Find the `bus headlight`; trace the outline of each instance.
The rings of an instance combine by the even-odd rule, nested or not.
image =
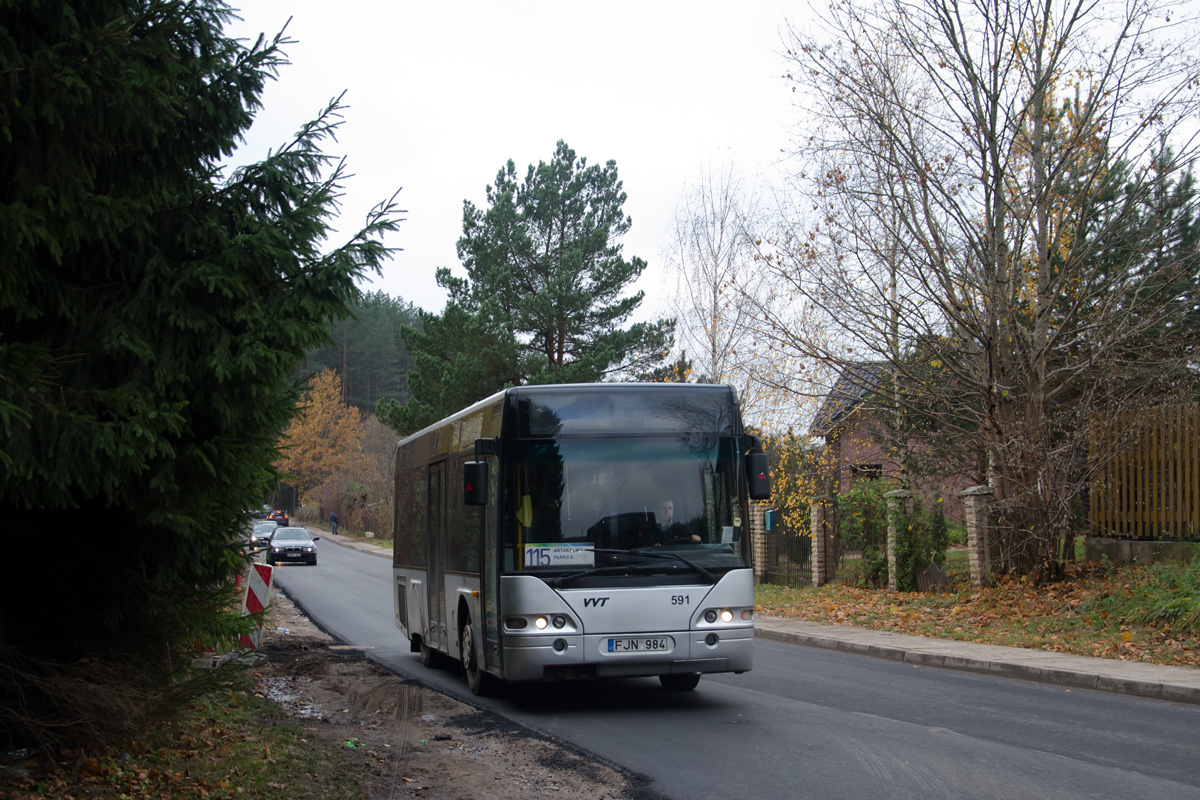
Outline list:
[[[566,624],[566,618],[560,615],[555,615],[552,620],[552,624],[554,628],[559,629],[563,628]]]
[[[725,623],[729,623],[733,621],[734,617],[733,612],[727,609],[725,609],[720,612],[720,617],[721,621]]]
[[[546,629],[549,623],[548,619],[544,616],[540,616],[534,619],[534,625],[538,630],[542,630]]]

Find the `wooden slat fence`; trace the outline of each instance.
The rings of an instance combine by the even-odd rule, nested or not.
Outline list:
[[[1126,538],[1173,538],[1188,539],[1200,536],[1200,402],[1126,412],[1097,420],[1091,427],[1089,462],[1095,466],[1090,485],[1090,521],[1093,535]]]

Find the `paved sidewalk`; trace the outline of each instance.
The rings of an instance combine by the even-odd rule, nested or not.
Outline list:
[[[791,619],[755,616],[756,637],[787,643],[837,650],[921,665],[991,674],[1004,677],[1126,694],[1200,705],[1200,670],[1196,669],[1073,655],[1048,651],[946,640],[848,626],[828,625]]]
[[[1200,669],[1167,666],[1073,655],[1040,650],[952,641],[849,626],[827,625],[792,619],[755,616],[756,637],[792,644],[836,650],[920,665],[998,675],[1003,677],[1111,692],[1200,705]],[[386,557],[391,556],[386,550],[367,543],[330,535],[327,529],[309,525],[326,540]]]

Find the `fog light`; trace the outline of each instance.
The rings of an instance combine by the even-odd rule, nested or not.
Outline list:
[[[720,616],[722,622],[728,623],[732,622],[734,617],[732,611],[728,610],[722,610]]]
[[[709,647],[714,646],[718,643],[719,639],[718,635],[715,633],[709,633],[706,637],[705,642]]]
[[[555,640],[553,644],[553,648],[555,651],[560,653],[565,652],[568,646],[566,640],[560,638]]]
[[[534,626],[539,630],[544,630],[548,625],[548,621],[546,617],[540,616],[534,619]]]
[[[704,617],[706,621],[711,624],[716,622],[717,616],[715,610],[711,610],[706,611]]]
[[[566,621],[565,617],[560,615],[553,617],[552,622],[553,627],[557,629],[561,629],[566,625]]]

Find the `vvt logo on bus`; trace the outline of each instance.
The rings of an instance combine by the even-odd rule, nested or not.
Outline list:
[[[584,607],[604,607],[609,597],[592,597],[590,598],[584,598]]]

